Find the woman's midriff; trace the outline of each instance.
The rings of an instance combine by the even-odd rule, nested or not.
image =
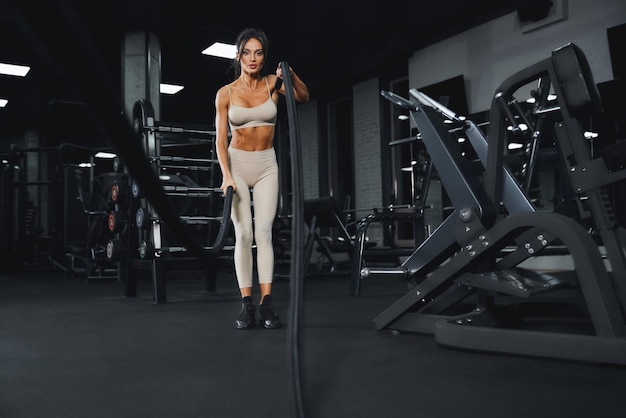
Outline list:
[[[238,129],[233,131],[230,146],[237,149],[247,151],[259,151],[268,149],[273,146],[274,126],[259,126],[257,127],[251,127]]]

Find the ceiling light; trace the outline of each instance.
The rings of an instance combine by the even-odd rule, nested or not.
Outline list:
[[[112,159],[116,157],[116,154],[107,152],[104,152],[100,151],[95,154],[95,158],[108,159]]]
[[[0,74],[17,76],[24,77],[27,75],[30,70],[30,67],[26,66],[1,63],[0,64]]]
[[[8,100],[6,99],[0,99],[0,108],[4,108],[8,104]]]
[[[160,86],[160,93],[167,94],[175,94],[182,90],[184,86],[169,84],[161,83]]]
[[[237,51],[235,45],[218,42],[216,42],[201,52],[202,54],[214,56],[231,59],[235,58]]]

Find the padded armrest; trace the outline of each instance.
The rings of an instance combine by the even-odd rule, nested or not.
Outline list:
[[[572,43],[566,45],[553,51],[552,57],[558,80],[560,86],[564,96],[559,98],[561,105],[565,105],[573,116],[579,116],[588,112],[597,113],[602,112],[602,104],[599,92],[597,86],[594,81],[590,67],[585,55],[579,47]]]

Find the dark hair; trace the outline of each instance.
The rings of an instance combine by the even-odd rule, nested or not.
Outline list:
[[[267,61],[269,50],[269,39],[263,30],[256,28],[246,28],[240,32],[236,39],[235,44],[238,53],[242,50],[245,44],[251,39],[257,39],[261,43],[264,54],[264,64],[268,63]],[[240,76],[241,72],[241,66],[239,61],[235,58],[233,61],[232,67],[234,71],[234,77],[236,78]],[[265,74],[267,70],[268,66],[263,64],[261,71]]]

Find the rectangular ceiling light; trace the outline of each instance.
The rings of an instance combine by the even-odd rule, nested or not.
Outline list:
[[[118,155],[113,153],[100,151],[95,154],[95,158],[108,159],[112,159],[116,157]]]
[[[9,64],[4,63],[0,63],[0,74],[17,76],[24,77],[29,73],[30,67],[26,66]]]
[[[0,99],[0,108],[4,108],[8,104],[8,100],[6,99]]]
[[[201,52],[202,54],[232,59],[236,57],[236,49],[235,45],[218,42],[216,42]]]
[[[160,93],[165,94],[175,94],[182,90],[185,87],[183,86],[170,84],[162,83],[160,85]]]

